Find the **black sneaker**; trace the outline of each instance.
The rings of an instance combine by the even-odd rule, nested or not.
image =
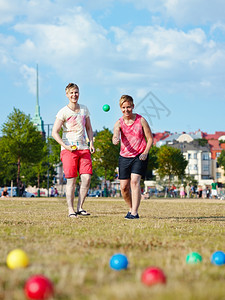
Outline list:
[[[134,215],[130,214],[131,215],[124,217],[127,219],[139,219],[139,215],[138,214]]]
[[[130,214],[131,216],[131,212],[128,212],[126,216],[123,218],[127,218],[125,219],[129,218]]]

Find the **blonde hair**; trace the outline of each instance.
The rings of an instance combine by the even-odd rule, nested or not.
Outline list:
[[[79,91],[79,89],[78,85],[73,83],[69,83],[66,87],[65,89],[66,93],[71,89],[78,89]]]
[[[129,102],[132,106],[134,103],[133,102],[133,98],[131,96],[127,95],[122,95],[119,101],[120,108],[125,102]]]

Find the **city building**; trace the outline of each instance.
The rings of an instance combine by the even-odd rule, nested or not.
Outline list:
[[[212,177],[219,183],[225,183],[225,178],[224,169],[220,167],[217,161],[218,157],[219,157],[222,150],[225,150],[225,132],[223,131],[219,131],[212,134],[210,134],[203,132],[203,138],[207,140],[209,145],[210,145],[212,161]]]
[[[171,142],[168,145],[175,148],[180,149],[183,154],[184,157],[188,162],[185,172],[187,176],[192,176],[197,180],[200,185],[210,185],[212,181],[212,166],[211,153],[209,144],[207,144],[203,146],[199,144],[198,140],[192,140],[194,141],[186,142],[187,141],[181,142],[177,141]]]
[[[153,144],[156,145],[157,143],[158,142],[163,140],[171,135],[172,134],[168,131],[164,131],[164,132],[153,133]]]
[[[186,171],[186,175],[193,175],[200,183],[203,181],[208,181],[214,179],[219,183],[225,183],[224,169],[219,166],[217,160],[222,150],[225,150],[225,131],[218,131],[213,134],[209,134],[205,132],[202,132],[200,129],[196,131],[188,133],[184,132],[180,133],[171,133],[167,131],[160,133],[156,133],[153,135],[154,139],[154,145],[160,147],[164,145],[168,145],[173,147],[180,148],[184,155],[184,156],[188,161],[188,165]],[[203,143],[197,143],[203,139]]]

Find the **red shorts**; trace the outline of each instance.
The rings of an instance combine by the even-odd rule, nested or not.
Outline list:
[[[78,150],[71,152],[67,150],[62,150],[60,156],[61,160],[63,164],[63,168],[65,176],[65,178],[73,178],[77,177],[79,171],[80,176],[82,174],[91,174],[92,176],[92,164],[91,155],[89,149],[85,150]]]

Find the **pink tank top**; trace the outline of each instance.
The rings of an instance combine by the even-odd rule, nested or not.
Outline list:
[[[124,157],[135,157],[140,154],[145,150],[146,146],[146,142],[141,122],[141,116],[137,114],[134,123],[131,125],[126,125],[122,116],[120,119],[121,135],[121,144],[120,155]]]

